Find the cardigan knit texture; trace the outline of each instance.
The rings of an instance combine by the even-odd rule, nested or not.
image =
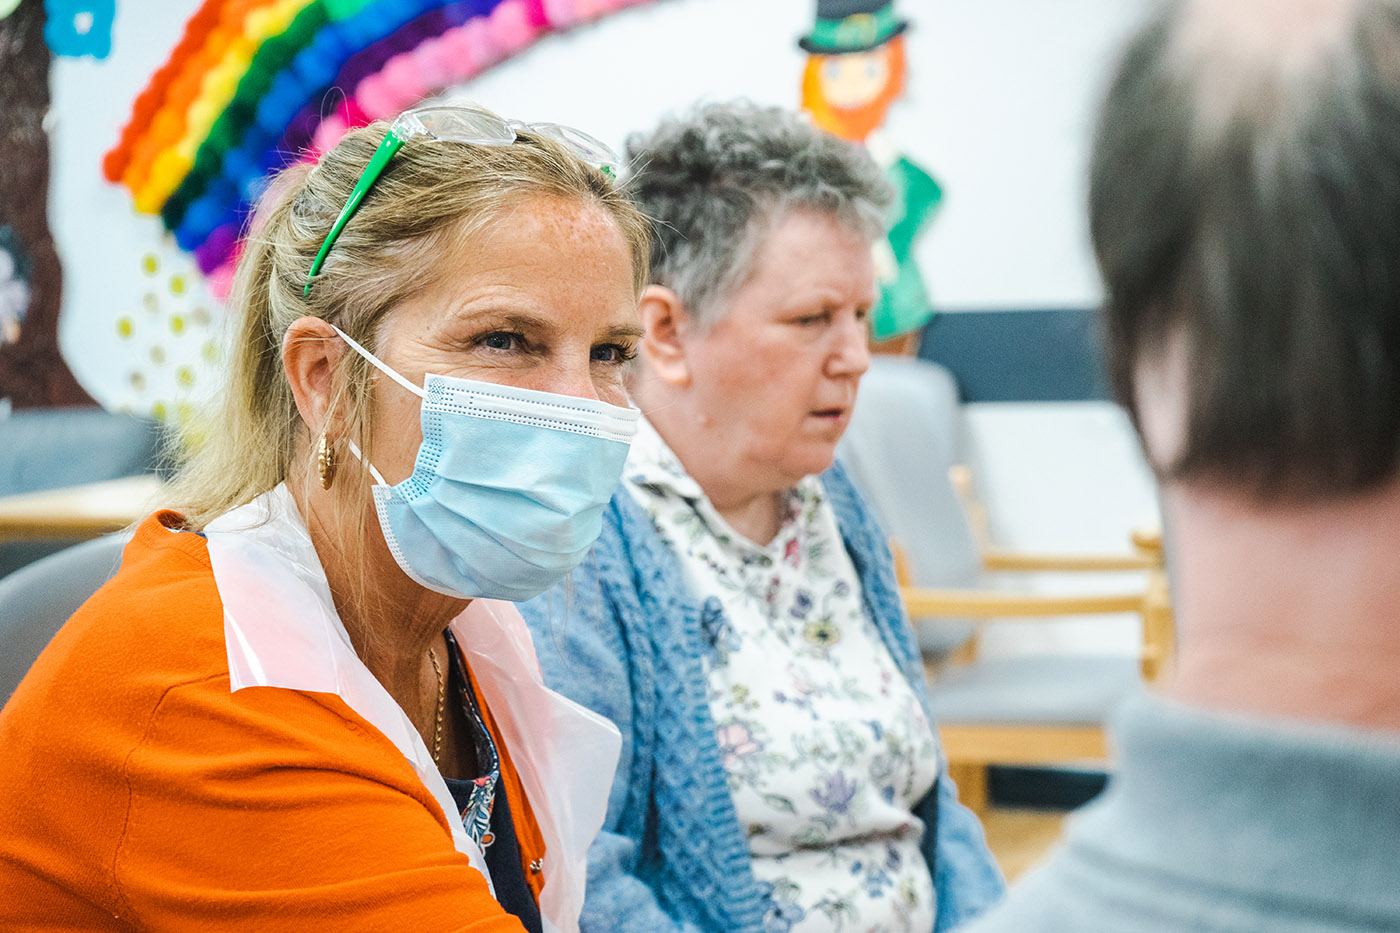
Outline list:
[[[124,553],[121,569],[61,628],[0,714],[0,798],[0,930],[295,930],[299,933],[394,930],[518,933],[524,928],[492,898],[484,878],[455,847],[445,815],[403,752],[336,695],[262,686],[231,692],[223,608],[203,536],[174,530],[181,517],[166,511],[143,521]],[[483,703],[486,724],[501,751],[501,777],[525,861],[540,857],[540,837],[500,734]]]
[[[735,813],[706,692],[702,617],[718,610],[718,599],[702,600],[689,593],[679,564],[642,509],[624,489],[610,502],[598,544],[570,580],[519,607],[532,631],[546,681],[556,690],[612,719],[623,733],[623,748],[603,829],[590,850],[588,888],[580,926],[585,933],[667,933],[674,930],[731,933],[762,930],[770,901],[752,872],[746,837]],[[913,810],[927,828],[920,848],[931,867],[937,901],[936,933],[953,928],[999,899],[1005,887],[975,816],[956,801],[956,791],[944,768],[935,787]],[[838,464],[821,477],[861,584],[865,609],[932,722],[919,652],[900,601],[888,544],[864,503]]]

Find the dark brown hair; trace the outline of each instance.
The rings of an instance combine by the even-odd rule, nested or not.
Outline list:
[[[1187,413],[1183,448],[1175,462],[1158,465],[1167,478],[1224,480],[1268,498],[1327,497],[1364,491],[1395,475],[1400,454],[1400,65],[1400,10],[1395,2],[1361,2],[1342,40],[1321,52],[1301,77],[1296,69],[1254,75],[1248,90],[1222,105],[1221,91],[1181,47],[1182,3],[1171,3],[1131,41],[1102,108],[1092,159],[1090,203],[1092,236],[1106,290],[1104,313],[1109,366],[1120,400],[1136,418],[1135,371],[1178,339],[1187,359]]]

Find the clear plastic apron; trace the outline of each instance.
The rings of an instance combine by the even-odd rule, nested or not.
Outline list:
[[[304,522],[285,484],[214,520],[205,529],[213,572],[223,605],[231,689],[262,686],[335,694],[401,751],[447,817],[455,847],[491,883],[482,851],[465,833],[448,789],[420,735],[401,708],[357,656],[334,607],[329,588]],[[575,933],[583,901],[588,847],[602,825],[621,746],[620,734],[612,722],[544,687],[528,630],[513,603],[476,599],[450,625],[511,755],[546,847],[540,908],[545,933]]]

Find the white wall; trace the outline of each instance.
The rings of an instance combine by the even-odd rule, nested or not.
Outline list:
[[[1092,306],[1100,296],[1084,232],[1084,168],[1091,113],[1118,42],[1149,4],[1141,0],[897,0],[901,13],[916,23],[908,35],[911,86],[888,123],[889,137],[941,179],[947,198],[919,252],[939,306],[960,310]],[[154,219],[133,214],[127,192],[100,179],[99,165],[147,77],[166,57],[197,0],[146,0],[119,4],[112,57],[105,61],[59,59],[54,68],[52,223],[66,271],[60,343],[80,380],[105,404],[145,412],[160,404],[165,411],[211,385],[207,359],[221,316],[187,257],[175,249]],[[567,34],[551,36],[461,90],[506,115],[578,125],[619,146],[627,134],[692,101],[746,96],[767,103],[796,106],[803,58],[794,41],[810,26],[816,0],[659,0]],[[1110,405],[973,406],[968,425],[983,488],[1001,543],[1048,548],[1121,548],[1130,527],[1154,514],[1150,484],[1121,417]],[[1114,635],[1067,636],[1071,642],[1127,651],[1133,637],[1122,628]],[[117,337],[117,321],[125,318],[133,333]]]
[[[948,193],[942,210],[919,248],[939,305],[959,310],[1091,306],[1100,295],[1087,245],[1083,180],[1092,109],[1120,39],[1148,6],[1144,0],[906,0],[896,7],[915,24],[908,35],[909,89],[887,125],[891,139],[942,180]],[[573,122],[614,144],[689,101],[743,96],[775,105],[796,106],[804,57],[794,41],[810,27],[816,0],[663,0],[616,16],[590,29],[548,38],[462,89],[495,109],[524,118]]]
[[[1085,180],[1092,114],[1118,45],[1150,5],[1144,0],[922,0],[897,6],[915,25],[908,34],[910,88],[886,126],[892,139],[942,180],[947,198],[918,251],[938,305],[955,310],[1093,307],[1101,296],[1086,237]],[[461,90],[503,112],[531,119],[571,120],[619,146],[627,133],[696,98],[721,99],[738,96],[790,107],[798,100],[803,56],[792,40],[810,24],[814,0],[669,0],[616,17],[588,31],[553,37]],[[1157,521],[1153,486],[1122,412],[1106,403],[967,406],[970,451],[999,545],[1049,551],[1126,552],[1131,528]],[[1133,618],[1114,617],[1065,624],[1021,623],[994,626],[983,643],[988,654],[1041,649],[1132,654],[1139,638]],[[1109,591],[1141,582],[1116,576],[1070,579],[1036,576],[997,584],[1048,592]]]
[[[987,504],[993,540],[1003,547],[1036,552],[1129,553],[1129,536],[1135,528],[1155,526],[1159,520],[1153,484],[1123,410],[1107,402],[972,404],[965,407],[974,472]],[[987,655],[1055,650],[1109,654],[1136,654],[1141,642],[1136,616],[1107,616],[1062,623],[999,623],[986,629],[982,649]],[[1140,574],[1002,575],[988,582],[1001,588],[1057,594],[1125,592],[1145,583]]]

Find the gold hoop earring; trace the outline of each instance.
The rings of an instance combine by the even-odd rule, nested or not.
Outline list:
[[[317,461],[319,477],[322,488],[326,490],[330,489],[334,479],[336,463],[334,450],[332,444],[328,440],[327,435],[324,431],[319,438],[317,453]]]

